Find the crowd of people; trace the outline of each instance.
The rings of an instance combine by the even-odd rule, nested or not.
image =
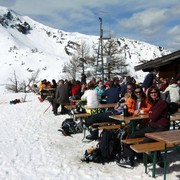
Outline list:
[[[161,93],[161,97],[168,102],[174,102],[179,103],[179,94],[180,78],[178,74],[177,77],[165,78],[157,78],[158,69],[155,69],[147,75],[142,83],[137,82],[134,78],[129,76],[122,78],[114,77],[113,79],[102,82],[102,79],[97,80],[93,77],[87,84],[85,76],[86,77],[83,73],[81,80],[72,80],[68,81],[67,79],[63,80],[62,79],[57,82],[53,78],[52,82],[48,81],[45,79],[41,81],[38,86],[39,88],[39,93],[41,97],[40,100],[42,102],[47,98],[52,104],[54,108],[56,116],[58,113],[57,110],[60,105],[63,110],[58,114],[63,114],[65,113],[63,106],[68,104],[70,99],[82,99],[86,100],[88,105],[92,106],[105,103],[115,103],[127,101],[125,100],[132,96],[131,95],[134,90],[135,86],[139,85],[147,96],[147,89],[153,85],[158,87]],[[48,97],[48,93],[52,95],[50,100]]]
[[[166,78],[162,78],[157,77],[158,71],[159,70],[155,69],[147,75],[142,83],[138,83],[134,78],[129,76],[122,78],[115,77],[111,80],[104,82],[100,79],[101,80],[96,80],[96,78],[92,78],[87,84],[85,74],[81,80],[73,80],[69,81],[60,79],[57,83],[54,79],[51,83],[46,80],[41,81],[39,85],[39,92],[41,96],[42,102],[47,98],[46,92],[46,88],[52,88],[50,91],[52,95],[50,99],[48,99],[52,105],[54,115],[65,114],[67,113],[67,109],[64,106],[70,103],[70,99],[80,99],[83,101],[85,100],[88,106],[96,107],[100,104],[105,103],[116,103],[116,107],[108,109],[108,111],[101,111],[97,113],[90,116],[85,122],[86,127],[90,127],[93,123],[108,122],[115,121],[108,117],[111,115],[122,114],[124,106],[126,106],[128,110],[128,115],[136,115],[142,113],[149,114],[149,120],[145,121],[137,121],[136,127],[136,131],[133,133],[129,131],[128,138],[137,137],[144,137],[144,133],[151,132],[164,131],[170,129],[170,122],[168,114],[168,107],[167,102],[174,102],[179,104],[180,100],[180,78],[179,73],[176,77]],[[124,166],[134,166],[135,152],[127,145],[125,145],[122,157],[117,164]],[[99,136],[98,129],[94,129],[89,131],[90,133],[86,138],[90,140],[97,140]],[[146,138],[143,142],[150,142],[151,140]],[[61,110],[59,113],[58,110],[59,106],[61,106]],[[159,159],[161,157],[159,154]]]

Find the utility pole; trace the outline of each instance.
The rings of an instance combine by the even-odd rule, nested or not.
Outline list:
[[[98,48],[97,61],[97,65],[96,74],[97,76],[100,72],[101,74],[103,83],[104,81],[104,69],[103,54],[103,38],[102,40],[103,36],[103,32],[102,19],[103,18],[99,17],[100,23],[100,32],[99,43]]]
[[[100,35],[99,40],[98,51],[97,60],[97,64],[96,75],[98,75],[98,72],[101,72],[102,81],[104,82],[104,67],[103,52],[103,40],[107,39],[111,39],[109,38],[104,38],[103,35],[103,28],[102,19],[103,18],[99,17],[100,23]]]

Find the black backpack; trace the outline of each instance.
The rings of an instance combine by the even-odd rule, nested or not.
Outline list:
[[[176,113],[178,111],[179,105],[178,104],[174,102],[170,102],[169,104],[168,102],[168,112],[170,115]]]
[[[92,147],[88,149],[85,151],[84,157],[80,160],[83,162],[90,163],[88,162],[100,163],[104,163],[102,158],[100,150],[98,148],[94,148]]]
[[[122,145],[121,139],[122,140],[125,136],[126,132],[127,131],[123,129],[113,130],[107,130],[105,129],[101,132],[99,140],[98,147],[100,151],[103,163],[104,162],[109,162],[121,157]]]
[[[62,122],[61,129],[58,129],[58,131],[61,131],[63,135],[67,136],[71,136],[73,134],[79,133],[83,132],[83,126],[81,122],[77,123],[71,118],[67,118],[69,119],[66,119]]]
[[[102,163],[102,164],[110,162],[116,159],[121,156],[121,143],[122,131],[121,129],[115,130],[108,130],[104,129],[101,133],[100,136],[99,141],[96,148],[91,148],[85,151],[84,157],[82,160],[83,162],[87,162]]]

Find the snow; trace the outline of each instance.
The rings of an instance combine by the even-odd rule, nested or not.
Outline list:
[[[127,169],[120,167],[114,162],[109,163],[104,165],[100,164],[80,162],[85,150],[98,143],[94,141],[89,143],[82,142],[83,133],[73,135],[72,137],[63,136],[58,130],[61,126],[62,121],[70,116],[64,115],[54,116],[50,108],[44,113],[49,104],[48,100],[41,103],[38,100],[38,95],[31,93],[27,94],[26,102],[13,105],[10,105],[9,101],[16,99],[20,99],[26,95],[23,93],[12,93],[2,92],[0,95],[0,111],[1,109],[0,118],[0,165],[0,179],[7,180],[76,180],[102,180],[100,179],[109,180],[137,180],[141,179],[146,180],[154,179],[150,170],[153,167],[148,167],[148,174],[145,174],[143,164],[140,164],[132,169]],[[168,162],[167,179],[178,180],[180,177],[179,168],[180,170],[180,154],[172,152],[168,154]],[[163,179],[163,169],[158,167],[157,168],[156,179],[161,180]]]

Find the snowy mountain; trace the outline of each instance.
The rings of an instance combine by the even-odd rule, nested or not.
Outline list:
[[[30,77],[32,73],[37,71],[38,69],[40,70],[39,79],[47,78],[49,81],[53,78],[58,80],[62,74],[62,68],[64,64],[68,62],[71,58],[71,54],[74,50],[73,48],[76,43],[81,44],[82,41],[85,41],[90,47],[90,52],[93,53],[93,45],[98,44],[99,36],[92,36],[81,34],[77,32],[67,32],[49,27],[39,23],[33,20],[26,16],[21,16],[15,12],[4,7],[0,7],[0,56],[1,60],[0,73],[0,84],[5,84],[8,82],[8,78],[12,77],[15,71],[19,81],[25,80]],[[134,66],[138,65],[142,60],[148,60],[156,58],[171,53],[163,48],[148,44],[148,43],[138,41],[125,38],[116,38],[117,41],[119,41],[119,48],[123,48],[123,55],[129,65],[128,70],[130,71],[130,75],[141,81],[144,77],[146,73],[138,72],[134,72]]]

